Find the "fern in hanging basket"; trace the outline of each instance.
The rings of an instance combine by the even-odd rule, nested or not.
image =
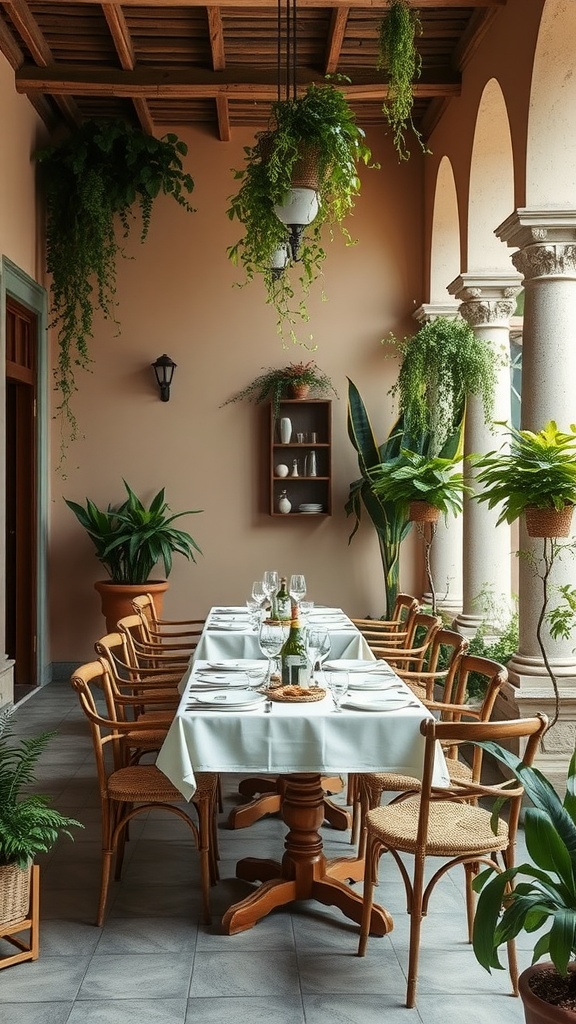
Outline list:
[[[270,124],[265,131],[257,133],[255,145],[245,148],[245,167],[234,172],[235,179],[241,183],[236,194],[229,198],[228,216],[232,220],[239,220],[244,228],[244,236],[228,249],[228,257],[244,270],[246,284],[258,276],[263,278],[267,301],[276,311],[278,332],[282,337],[287,329],[292,340],[296,341],[294,327],[299,322],[309,320],[306,301],[311,284],[321,275],[326,253],[322,240],[322,229],[327,226],[331,236],[334,228],[339,227],[348,245],[354,243],[344,223],[353,208],[361,186],[358,170],[359,162],[371,167],[371,152],[343,92],[330,83],[309,85],[304,95],[295,99],[278,100],[272,106]],[[275,214],[273,206],[284,203],[291,187],[301,185],[296,177],[303,155],[314,154],[317,163],[319,212],[305,231],[297,262],[278,272],[273,267],[275,255],[288,244],[288,229]]]
[[[40,180],[46,198],[46,261],[51,280],[51,299],[52,325],[58,329],[58,355],[54,371],[55,387],[60,393],[59,411],[67,423],[71,441],[77,436],[77,421],[70,404],[76,390],[75,373],[77,367],[88,369],[90,364],[89,342],[93,335],[94,310],[99,308],[105,317],[116,321],[116,260],[124,252],[117,234],[117,219],[123,230],[123,238],[128,237],[134,220],[134,206],[138,206],[141,214],[141,242],[147,238],[154,200],[161,194],[170,195],[190,213],[193,209],[186,197],[194,188],[193,178],[183,170],[182,157],[187,154],[187,145],[171,132],[161,139],[150,136],[120,119],[89,119],[60,144],[50,146],[37,152]]]

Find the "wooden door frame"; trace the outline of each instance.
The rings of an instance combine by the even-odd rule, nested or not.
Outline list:
[[[37,417],[36,426],[37,464],[36,519],[37,523],[36,540],[37,589],[36,633],[37,637],[36,664],[36,675],[39,686],[51,680],[51,667],[48,659],[47,596],[48,481],[49,420],[47,335],[48,313],[47,292],[8,258],[3,255],[0,260],[0,357],[4,367],[6,359],[6,298],[8,294],[37,316]],[[0,447],[0,522],[6,523],[5,462],[5,442]],[[5,606],[6,602],[5,583],[0,588],[0,659],[5,653]],[[6,387],[5,372],[0,377],[0,422],[3,439],[6,434],[5,414],[6,402]],[[5,540],[3,527],[0,531],[0,576],[5,581]]]

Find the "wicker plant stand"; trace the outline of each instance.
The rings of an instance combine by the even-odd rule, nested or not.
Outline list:
[[[40,870],[38,865],[33,865],[31,869],[29,896],[27,915],[24,919],[4,924],[0,923],[0,938],[5,940],[18,949],[17,953],[4,956],[0,956],[0,969],[25,961],[38,959],[39,953],[39,876]],[[28,942],[18,937],[19,933],[28,930],[30,934]]]

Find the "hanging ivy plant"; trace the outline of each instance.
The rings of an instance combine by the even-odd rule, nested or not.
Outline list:
[[[412,118],[413,98],[413,84],[421,75],[422,60],[415,44],[416,36],[422,35],[422,27],[418,11],[412,7],[409,0],[391,0],[390,8],[380,24],[378,69],[386,71],[388,75],[388,95],[383,105],[382,109],[393,132],[395,147],[401,161],[410,158],[410,152],[407,148],[405,134],[408,126],[413,131],[424,153],[429,153],[420,133],[415,126]]]
[[[229,199],[228,215],[231,220],[238,219],[244,227],[244,236],[228,249],[228,257],[243,268],[247,284],[258,275],[264,280],[267,301],[276,310],[278,334],[284,336],[286,329],[292,341],[296,341],[294,327],[297,322],[309,320],[306,301],[310,286],[321,273],[326,251],[322,242],[322,230],[326,225],[331,233],[337,225],[349,245],[353,240],[343,222],[352,210],[361,185],[357,167],[362,162],[370,167],[371,152],[365,141],[363,130],[356,123],[355,115],[342,91],[329,83],[319,86],[311,83],[302,97],[275,101],[272,108],[270,124],[266,131],[257,133],[255,145],[245,148],[245,166],[233,173],[240,184],[238,192]],[[274,256],[288,250],[288,229],[274,213],[274,205],[284,203],[292,185],[295,165],[308,155],[312,155],[318,172],[317,193],[319,209],[313,222],[305,230],[296,263],[273,270]]]
[[[383,342],[393,344],[402,358],[398,379],[388,393],[397,398],[409,435],[428,435],[431,440],[430,455],[437,455],[462,419],[468,395],[477,395],[481,398],[486,422],[492,419],[498,366],[504,362],[506,355],[494,351],[493,347],[476,336],[469,324],[462,318],[438,317],[424,324],[414,336],[400,340],[391,335]]]
[[[61,396],[58,409],[66,421],[70,440],[77,438],[77,421],[69,403],[76,389],[75,372],[77,367],[86,369],[90,366],[89,342],[93,335],[93,320],[95,308],[116,323],[116,263],[119,255],[124,255],[122,245],[117,236],[118,219],[126,239],[134,219],[133,206],[138,205],[141,215],[141,242],[147,238],[154,199],[162,193],[170,195],[189,212],[193,210],[186,197],[194,188],[193,178],[183,170],[182,157],[187,154],[187,145],[171,133],[160,139],[150,136],[120,119],[96,119],[87,121],[63,142],[38,151],[36,157],[46,201],[46,261],[51,280],[52,326],[58,327],[58,355],[54,371],[55,385]]]

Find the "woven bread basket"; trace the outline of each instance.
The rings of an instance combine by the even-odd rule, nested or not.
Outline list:
[[[4,928],[27,919],[29,911],[30,895],[31,865],[24,870],[14,864],[0,866],[0,925]]]
[[[315,702],[322,700],[326,695],[326,690],[320,687],[307,688],[288,685],[267,689],[266,694],[269,700],[288,703]]]
[[[525,510],[525,516],[527,532],[530,537],[539,538],[567,537],[570,533],[574,505],[565,505],[562,509],[558,510],[554,508],[539,508],[529,505]]]
[[[408,517],[411,522],[426,522],[433,523],[438,522],[440,515],[440,510],[434,506],[425,501],[419,500],[409,502],[409,512]]]

